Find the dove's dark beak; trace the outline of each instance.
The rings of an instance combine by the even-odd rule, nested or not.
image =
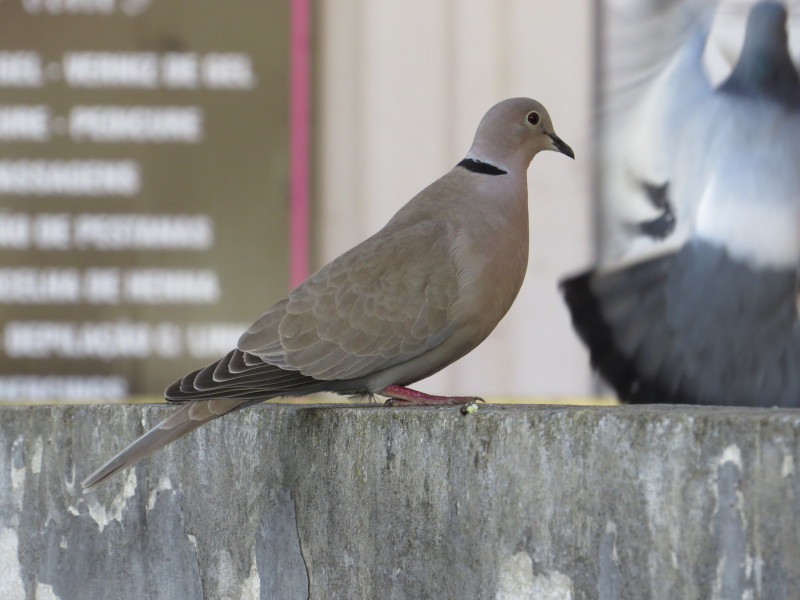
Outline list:
[[[575,158],[574,153],[570,146],[568,145],[555,134],[553,133],[546,133],[551,139],[553,143],[554,149],[568,156],[573,159]]]

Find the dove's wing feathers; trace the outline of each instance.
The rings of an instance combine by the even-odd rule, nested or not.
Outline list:
[[[393,221],[383,230],[318,271],[256,321],[240,339],[238,348],[213,364],[187,375],[167,390],[166,398],[175,401],[215,397],[250,398],[257,394],[266,399],[280,395],[298,395],[326,389],[356,393],[380,391],[365,387],[364,377],[418,357],[439,346],[460,323],[454,316],[460,288],[458,267],[454,258],[455,233],[452,225],[443,220],[423,218],[414,224],[398,226]]]
[[[299,372],[280,368],[263,362],[260,358],[244,353],[237,349],[214,363],[187,375],[169,387],[166,394],[169,401],[182,401],[193,399],[222,397],[241,398],[246,393],[258,393],[263,399],[280,395],[295,395],[288,392],[311,393],[319,387],[320,382]],[[247,361],[255,364],[241,370],[238,364]]]
[[[339,380],[356,379],[420,355],[440,344],[458,324],[452,318],[460,288],[457,266],[453,257],[455,233],[453,225],[441,220],[431,218],[406,227],[388,227],[323,268],[290,293],[286,301],[265,314],[240,339],[238,348],[263,360],[320,380]]]

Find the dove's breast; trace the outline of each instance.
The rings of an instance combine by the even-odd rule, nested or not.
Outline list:
[[[481,341],[489,334],[510,308],[522,285],[527,266],[529,242],[527,210],[520,210],[511,215],[507,212],[499,216],[476,215],[474,220],[481,220],[460,230],[455,239],[453,256],[459,270],[459,298],[454,310],[455,319],[476,326],[482,333]]]
[[[382,235],[406,231],[422,222],[441,223],[450,259],[449,263],[456,271],[457,289],[447,309],[448,334],[438,343],[417,356],[375,373],[362,380],[369,391],[380,391],[385,386],[394,384],[407,385],[435,373],[470,352],[488,336],[511,306],[522,284],[527,265],[528,251],[528,218],[526,180],[509,175],[501,181],[494,177],[487,181],[485,175],[468,174],[468,181],[461,173],[455,172],[437,181],[401,210],[387,226]],[[443,268],[429,272],[431,283],[439,276],[451,277],[453,272]]]
[[[527,210],[516,211],[516,218],[498,219],[476,216],[477,221],[457,228],[451,247],[452,256],[457,267],[459,284],[458,298],[451,311],[452,332],[442,343],[414,359],[380,373],[370,379],[370,388],[377,391],[390,384],[407,385],[431,375],[454,362],[474,349],[491,333],[510,307],[521,287],[527,266],[528,250],[528,229]]]

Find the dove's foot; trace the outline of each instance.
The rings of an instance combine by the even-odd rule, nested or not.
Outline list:
[[[427,394],[405,387],[396,385],[392,385],[383,389],[379,394],[389,398],[385,403],[386,406],[414,406],[447,405],[463,405],[479,402],[485,402],[482,398],[476,397],[458,396],[452,397],[432,395]]]

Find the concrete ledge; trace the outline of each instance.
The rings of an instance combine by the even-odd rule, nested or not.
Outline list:
[[[462,417],[457,408],[307,407],[265,405],[223,418],[160,452],[91,495],[83,497],[76,482],[170,410],[167,406],[6,407],[0,410],[0,592],[3,599],[154,599],[158,598],[481,599],[795,599],[800,597],[800,479],[798,475],[800,411],[726,408],[482,406],[476,413]]]

